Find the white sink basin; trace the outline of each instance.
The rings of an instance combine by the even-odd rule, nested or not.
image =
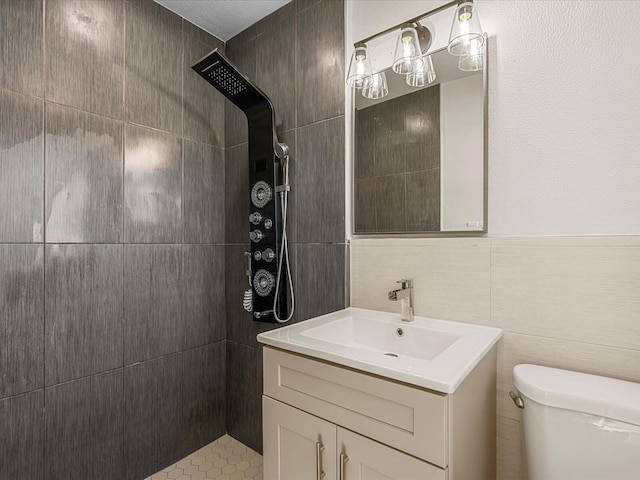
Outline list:
[[[302,330],[299,335],[327,342],[352,348],[371,351],[394,357],[413,357],[417,359],[432,360],[462,336],[460,335],[426,327],[422,322],[417,322],[400,324],[383,319],[356,315],[351,315],[314,327]]]
[[[502,329],[456,322],[417,317],[413,323],[402,322],[398,314],[355,308],[348,308],[343,310],[261,334],[257,338],[261,343],[343,365],[411,384],[446,393],[453,393],[468,374],[491,349],[502,335]]]

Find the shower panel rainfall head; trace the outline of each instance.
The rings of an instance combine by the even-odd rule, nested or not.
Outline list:
[[[271,103],[267,96],[251,82],[248,78],[241,74],[238,70],[225,56],[216,49],[192,66],[192,68],[246,114],[255,109],[268,108],[272,113],[273,109]]]

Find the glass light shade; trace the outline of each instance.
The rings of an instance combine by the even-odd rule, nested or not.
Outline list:
[[[415,72],[406,76],[406,81],[407,85],[414,87],[423,87],[430,84],[434,82],[436,78],[436,74],[432,59],[430,55],[423,57],[423,65]]]
[[[484,67],[484,55],[480,54],[478,55],[473,55],[463,56],[459,57],[458,68],[463,71],[481,71]]]
[[[380,72],[373,75],[370,79],[366,81],[362,91],[363,96],[370,99],[380,99],[388,95],[389,91],[385,72]]]
[[[448,48],[449,53],[455,56],[467,56],[476,52],[480,51],[484,43],[484,37],[477,11],[472,2],[465,2],[457,6],[450,34]]]
[[[416,30],[412,24],[405,24],[402,28],[397,41],[393,65],[393,71],[399,74],[409,74],[414,72],[422,66],[423,62],[422,57],[422,53]]]
[[[358,89],[362,89],[367,80],[371,79],[372,73],[371,64],[366,45],[364,44],[358,44],[353,52],[349,66],[346,82],[348,86]]]

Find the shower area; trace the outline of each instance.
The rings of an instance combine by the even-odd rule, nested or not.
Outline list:
[[[255,334],[278,327],[271,297],[249,311],[242,306],[248,286],[246,252],[251,252],[252,280],[262,267],[277,281],[283,238],[274,238],[272,265],[255,257],[268,249],[251,239],[251,177],[256,168],[246,115],[191,68],[216,49],[272,102],[272,127],[267,131],[270,158],[279,170],[284,162],[272,149],[278,141],[288,145],[289,177],[287,231],[291,269],[279,282],[291,281],[295,290],[294,322],[345,307],[344,148],[344,25],[342,0],[294,0],[225,42],[151,0],[3,0],[0,4],[0,356],[0,479],[145,479],[203,448],[262,450],[261,419],[261,352]],[[291,295],[285,295],[276,306],[282,319],[291,311]],[[279,197],[284,178],[273,178],[273,197]],[[273,222],[282,224],[282,215],[274,208]],[[268,236],[264,218],[258,229]]]

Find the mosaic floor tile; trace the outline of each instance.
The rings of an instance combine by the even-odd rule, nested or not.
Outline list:
[[[223,480],[262,480],[263,476],[262,457],[230,436],[226,435],[201,448],[178,462],[147,478],[146,480],[206,480],[210,479]]]

